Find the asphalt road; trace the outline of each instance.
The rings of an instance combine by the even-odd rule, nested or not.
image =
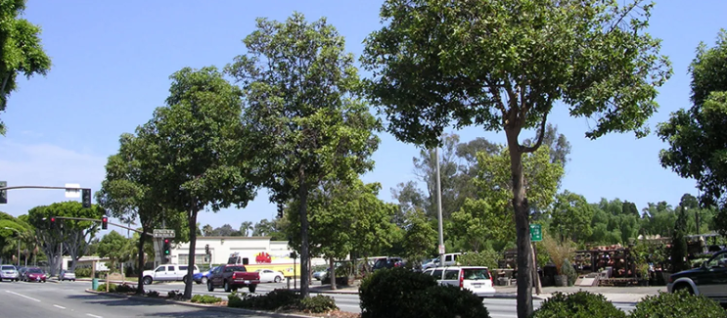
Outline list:
[[[91,282],[33,283],[16,282],[12,283],[0,283],[0,316],[37,318],[60,317],[110,318],[115,317],[232,317],[236,316],[227,313],[176,305],[156,304],[131,300],[116,299],[85,293],[84,290],[90,288]],[[511,298],[489,298],[484,300],[484,304],[493,318],[507,318],[516,317],[516,300]],[[351,312],[360,312],[358,294],[324,294],[334,298],[337,305],[341,310]],[[162,283],[144,286],[146,290],[154,290],[163,295],[172,290],[184,291],[183,283]],[[228,294],[220,289],[208,293],[205,285],[194,284],[193,289],[193,294],[201,294],[212,295],[225,299]],[[287,285],[283,283],[275,284],[259,284],[255,294],[264,294],[276,288],[283,288]],[[615,303],[616,307],[627,312],[633,310],[635,303]],[[535,310],[541,306],[541,300],[534,300]]]
[[[227,313],[203,308],[198,309],[193,307],[114,298],[86,293],[82,290],[91,286],[89,282],[65,282],[60,284],[49,283],[1,282],[0,287],[0,317],[46,318],[111,318],[144,317],[217,318],[240,317],[240,314]],[[266,316],[255,316],[245,315],[251,318],[261,318]]]

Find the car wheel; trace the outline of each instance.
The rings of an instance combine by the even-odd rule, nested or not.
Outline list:
[[[229,284],[228,281],[225,281],[223,287],[224,291],[229,293],[230,291],[231,293],[231,289]]]
[[[143,281],[144,285],[148,285],[152,284],[153,280],[150,276],[145,276],[147,277],[144,277]]]
[[[182,279],[183,283],[187,284],[188,280],[188,277],[186,276],[185,275]]]
[[[280,283],[282,279],[281,278],[280,276],[276,276],[274,280],[275,283]]]
[[[202,277],[200,281],[201,284],[207,284],[208,280],[206,277]]]
[[[207,288],[209,292],[210,292],[214,291],[214,287],[211,281],[207,281]]]
[[[253,284],[255,285],[249,285],[249,292],[251,293],[255,293],[255,291],[257,287],[257,285]]]

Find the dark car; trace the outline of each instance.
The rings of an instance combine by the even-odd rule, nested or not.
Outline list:
[[[402,259],[399,257],[388,257],[384,258],[380,258],[376,260],[372,268],[372,271],[376,271],[380,269],[388,269],[396,267],[400,267],[404,264],[403,263]]]
[[[726,251],[724,250],[717,253],[707,261],[703,263],[700,267],[676,273],[671,275],[667,287],[669,293],[681,290],[686,290],[690,293],[696,295],[703,295],[724,304],[726,303],[726,291],[728,286],[728,282],[726,268]]]
[[[259,272],[248,272],[244,265],[223,265],[225,266],[220,266],[215,269],[208,278],[207,285],[208,291],[212,292],[217,287],[223,287],[225,292],[235,291],[239,288],[248,287],[250,293],[254,293],[258,284],[260,283]]]
[[[36,281],[45,283],[47,278],[45,274],[42,269],[35,267],[37,268],[29,268],[24,272],[23,279],[24,281],[29,282]]]

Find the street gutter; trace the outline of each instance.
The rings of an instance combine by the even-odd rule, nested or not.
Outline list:
[[[88,293],[110,297],[117,298],[125,298],[129,300],[133,300],[145,302],[162,303],[181,305],[191,307],[209,309],[229,313],[238,314],[242,313],[262,315],[267,317],[284,318],[292,317],[295,318],[318,318],[315,317],[296,314],[282,313],[278,313],[267,311],[263,311],[240,308],[226,307],[213,305],[193,303],[192,302],[178,301],[161,298],[154,298],[142,296],[118,294],[94,291],[86,288],[85,292]]]

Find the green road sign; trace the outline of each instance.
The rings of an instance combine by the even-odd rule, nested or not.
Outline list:
[[[540,224],[531,224],[530,227],[531,241],[534,242],[538,242],[542,241],[542,229]]]

